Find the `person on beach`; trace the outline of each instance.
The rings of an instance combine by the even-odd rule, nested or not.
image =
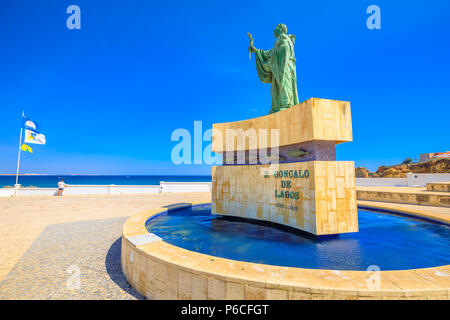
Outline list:
[[[61,196],[63,195],[63,193],[65,186],[65,182],[64,184],[63,179],[61,179],[58,183],[58,195]]]

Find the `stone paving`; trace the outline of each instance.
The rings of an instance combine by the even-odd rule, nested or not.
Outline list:
[[[125,218],[116,218],[111,219],[77,222],[49,225],[33,243],[26,253],[14,267],[0,284],[0,299],[130,299],[142,297],[130,288],[121,271],[120,261],[121,239],[120,235]]]
[[[179,194],[87,196],[36,197],[0,198],[0,299],[132,299],[143,298],[129,286],[122,274],[120,264],[121,233],[124,221],[133,214],[147,209],[178,202],[189,202],[210,201],[210,193],[185,193]],[[80,271],[80,286],[78,290],[75,282],[77,269]]]

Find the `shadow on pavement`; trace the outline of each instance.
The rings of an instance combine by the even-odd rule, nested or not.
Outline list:
[[[121,237],[119,237],[110,247],[106,256],[105,264],[106,270],[111,279],[123,290],[137,299],[145,299],[144,297],[131,287],[131,286],[127,281],[121,270]]]

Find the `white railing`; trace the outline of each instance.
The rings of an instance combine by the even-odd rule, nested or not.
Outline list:
[[[66,185],[64,192],[65,195],[84,195],[97,194],[101,195],[116,194],[144,194],[167,193],[200,192],[211,192],[211,182],[167,182],[161,181],[159,185]],[[425,187],[427,183],[434,182],[450,182],[450,174],[407,174],[407,178],[356,178],[356,186],[376,186],[415,187]],[[16,188],[0,188],[0,197],[10,197],[15,195],[20,196],[49,196],[57,194],[57,188],[39,188],[20,187]]]
[[[450,174],[445,173],[441,174],[422,174],[408,173],[406,178],[356,178],[356,186],[382,186],[405,187],[425,187],[427,183],[446,182],[450,182]]]
[[[404,187],[408,186],[408,183],[407,178],[356,178],[356,186],[389,186]]]
[[[160,185],[66,185],[64,191],[64,195],[100,195],[123,194],[148,194],[184,192],[211,192],[211,182],[161,182]],[[17,188],[0,188],[0,197],[10,197],[15,195],[20,196],[49,196],[56,195],[59,189],[55,188],[51,188],[19,187]]]
[[[169,193],[190,192],[211,192],[211,182],[162,182],[164,181],[160,182],[161,193]]]

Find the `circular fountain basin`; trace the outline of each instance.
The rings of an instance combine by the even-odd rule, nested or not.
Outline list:
[[[146,223],[147,230],[162,238],[167,243],[189,250],[205,254],[234,260],[279,266],[316,269],[367,271],[368,267],[375,265],[382,270],[402,270],[433,267],[450,264],[450,226],[398,215],[358,210],[359,232],[329,236],[317,237],[271,223],[259,223],[255,221],[238,219],[215,215],[211,215],[211,206],[207,204],[161,214]]]
[[[392,299],[450,299],[449,231],[450,217],[442,224],[403,216],[359,210],[359,232],[319,238],[274,224],[262,224],[254,221],[234,219],[211,215],[209,203],[197,206],[168,212],[166,207],[157,208],[134,215],[125,222],[123,229],[121,259],[122,270],[129,283],[142,294],[151,299]],[[414,215],[425,216],[418,211]]]

